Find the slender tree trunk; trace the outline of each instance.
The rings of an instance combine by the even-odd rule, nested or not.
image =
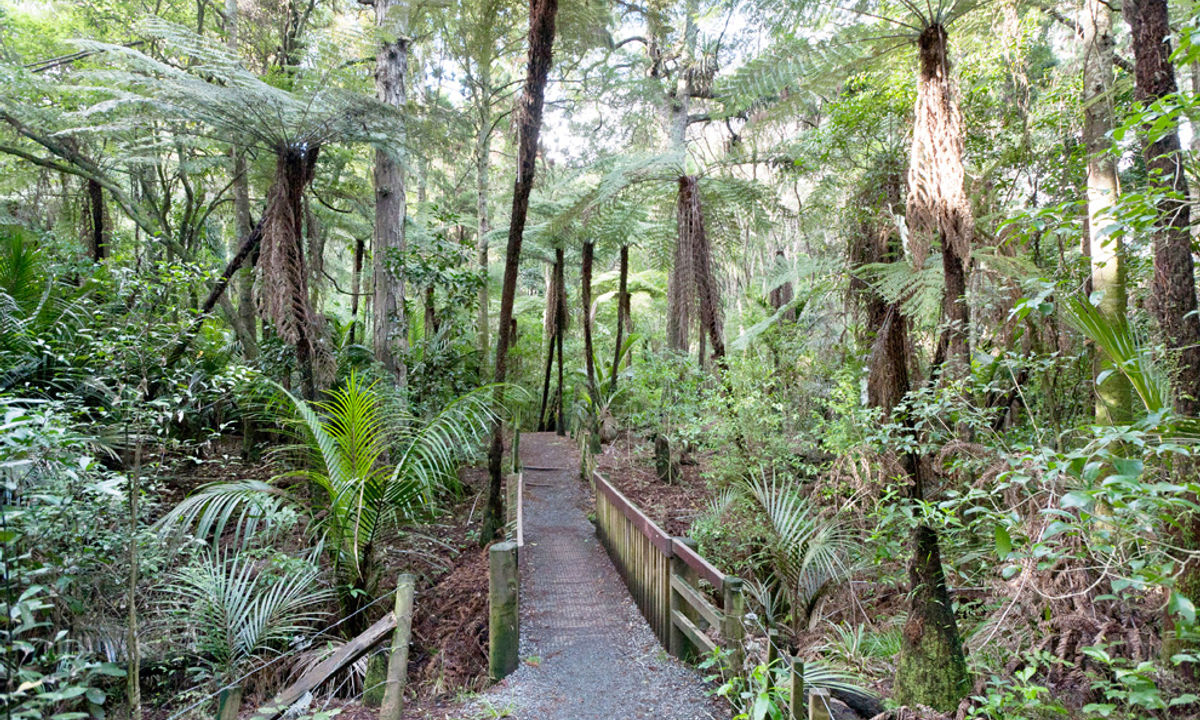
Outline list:
[[[624,335],[629,302],[627,288],[629,265],[629,249],[627,244],[623,244],[620,251],[619,268],[619,282],[617,298],[617,317],[614,352],[611,375],[611,390],[615,390],[617,386],[618,375],[623,343],[625,342]]]
[[[365,250],[365,243],[363,239],[357,237],[355,241],[353,260],[353,268],[351,282],[351,326],[349,336],[349,343],[354,344],[357,339],[357,334],[360,322],[359,318],[360,298],[362,286],[362,275]]]
[[[583,324],[585,361],[586,373],[589,392],[594,402],[598,401],[595,374],[595,361],[593,353],[593,345],[591,311],[591,290],[595,247],[593,243],[585,242],[582,249],[581,272],[581,304],[583,312],[582,320]]]
[[[535,172],[538,140],[542,120],[545,86],[551,62],[558,0],[530,0],[529,59],[525,86],[518,112],[518,159],[506,253],[494,376],[499,401],[500,386],[507,380],[507,363],[521,246]],[[488,455],[489,479],[488,499],[481,535],[481,543],[488,544],[503,525],[504,511],[502,499],[503,426],[498,421],[494,426]]]
[[[539,431],[543,431],[547,428],[548,424],[546,413],[549,403],[550,384],[553,367],[556,335],[552,330],[547,346],[541,404],[538,419],[537,427]]]
[[[1173,407],[1179,414],[1194,417],[1200,414],[1200,331],[1190,230],[1189,192],[1182,161],[1180,139],[1175,127],[1144,147],[1151,189],[1164,193],[1158,204],[1159,214],[1153,244],[1154,266],[1150,304],[1169,352],[1173,354]],[[1125,0],[1124,11],[1131,31],[1135,62],[1135,98],[1148,104],[1177,91],[1174,68],[1170,60],[1168,9],[1167,0]],[[1200,549],[1200,513],[1183,512],[1170,531],[1176,544],[1189,551]],[[1194,601],[1200,598],[1200,560],[1193,557],[1183,564],[1175,586],[1176,591]],[[1194,471],[1192,462],[1181,462],[1177,474],[1185,477]],[[1178,646],[1170,629],[1171,639],[1164,637],[1167,656]],[[1193,494],[1188,499],[1195,504],[1199,499]],[[1173,626],[1173,618],[1168,614],[1167,624]]]
[[[94,262],[102,262],[108,255],[108,231],[105,224],[105,205],[103,189],[100,183],[89,178],[86,182],[88,197],[89,225],[88,231],[89,245],[89,255]]]
[[[254,296],[254,265],[251,261],[237,274],[236,283],[238,304],[236,309],[238,320],[239,334],[243,355],[247,360],[254,360],[259,354]],[[247,237],[253,229],[250,206],[248,166],[243,148],[234,145],[231,149],[232,163],[232,193],[234,206],[235,234],[238,240]],[[239,53],[239,0],[225,0],[226,47],[235,55]]]
[[[567,307],[565,299],[565,261],[563,248],[559,247],[556,251],[556,276],[555,285],[559,290],[555,297],[555,341],[557,348],[557,382],[556,405],[556,433],[561,436],[565,434],[564,407],[564,369],[563,346],[566,324]]]
[[[489,56],[479,63],[478,114],[479,127],[476,142],[477,208],[477,250],[479,270],[482,278],[478,293],[478,330],[479,370],[481,379],[486,375],[489,344],[489,242],[490,222],[488,204],[490,188],[490,165],[492,118],[489,95],[491,88],[491,64]]]
[[[1114,85],[1113,59],[1114,51],[1111,11],[1104,0],[1085,0],[1080,19],[1084,57],[1083,77],[1084,87],[1083,99],[1084,115],[1083,138],[1088,154],[1087,178],[1088,220],[1087,246],[1091,265],[1091,292],[1100,294],[1098,309],[1110,323],[1125,323],[1127,303],[1124,250],[1121,238],[1108,232],[1114,224],[1113,208],[1119,191],[1115,160],[1111,152],[1109,135],[1114,127],[1113,89]],[[1107,377],[1096,385],[1096,423],[1107,425],[1128,423],[1131,419],[1132,392],[1128,378],[1122,373],[1113,371],[1112,363],[1100,353],[1095,353],[1093,378],[1098,379],[1106,373]]]
[[[139,620],[137,610],[139,572],[140,560],[138,549],[138,532],[140,484],[143,445],[140,439],[135,448],[134,466],[129,478],[128,500],[129,512],[128,562],[129,568],[127,591],[127,652],[128,656],[127,679],[127,696],[132,720],[140,720],[143,716],[141,704],[140,679],[140,647]]]
[[[397,144],[395,149],[377,150],[375,156],[374,181],[376,200],[373,257],[374,293],[373,341],[375,358],[393,375],[398,386],[405,387],[407,382],[406,356],[408,349],[408,332],[405,311],[405,279],[403,273],[406,210],[405,181]],[[377,53],[375,81],[378,100],[397,108],[402,108],[406,100],[406,68],[409,44],[405,0],[375,0],[376,24],[384,40]]]

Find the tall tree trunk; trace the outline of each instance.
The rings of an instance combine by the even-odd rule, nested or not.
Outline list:
[[[1088,247],[1091,266],[1091,292],[1100,293],[1098,309],[1109,322],[1122,325],[1126,319],[1127,297],[1123,241],[1108,230],[1115,224],[1113,209],[1118,193],[1118,182],[1115,159],[1110,151],[1109,135],[1113,129],[1115,116],[1113,102],[1114,74],[1113,70],[1114,46],[1111,11],[1104,0],[1085,0],[1080,19],[1084,57],[1083,70],[1084,143],[1087,151]],[[1096,423],[1106,425],[1128,423],[1131,419],[1132,391],[1127,376],[1114,370],[1111,362],[1098,352],[1094,360],[1093,379],[1108,376],[1096,385]]]
[[[620,251],[619,268],[619,281],[617,299],[617,317],[614,354],[611,373],[611,390],[616,390],[622,347],[625,341],[624,335],[629,309],[629,302],[627,286],[628,282],[629,260],[629,248],[628,244],[623,244]]]
[[[480,61],[477,95],[477,105],[479,126],[476,143],[477,208],[477,248],[478,264],[482,279],[478,292],[478,318],[477,323],[480,378],[486,376],[489,341],[489,242],[490,222],[488,204],[490,188],[490,164],[492,121],[490,101],[491,79],[490,55]]]
[[[494,381],[498,389],[507,379],[507,363],[521,246],[535,172],[538,140],[542,120],[545,86],[551,62],[558,0],[530,0],[529,58],[526,81],[518,115],[518,158],[505,260],[504,278],[499,319]],[[488,456],[489,482],[488,500],[481,535],[481,543],[488,544],[503,525],[502,482],[503,424],[495,422]]]
[[[591,312],[591,290],[595,245],[589,242],[585,242],[582,249],[581,272],[581,303],[583,314],[582,318],[584,339],[585,366],[589,392],[593,401],[598,402],[595,373],[595,361],[593,353],[593,346]]]
[[[964,188],[962,120],[950,75],[946,30],[935,23],[924,30],[918,40],[920,67],[910,163],[906,216],[916,268],[923,266],[933,237],[940,241],[946,285],[943,303],[943,318],[946,326],[939,341],[935,362],[941,361],[943,377],[960,377],[970,369],[969,318],[965,295],[974,222]],[[904,628],[894,684],[898,702],[909,705],[922,704],[944,712],[953,710],[971,686],[941,563],[936,531],[923,523],[915,528],[911,540],[913,556],[909,569],[911,589],[909,614]],[[919,457],[909,452],[902,460],[910,485],[910,498],[914,503],[924,501],[924,471]],[[891,397],[902,397],[909,387],[894,387]],[[902,320],[897,308],[890,313],[893,323]],[[901,364],[892,360],[892,372],[900,372]],[[888,342],[898,342],[904,337],[895,336]],[[888,336],[899,330],[898,326],[889,330]],[[902,375],[907,385],[906,365]]]
[[[974,230],[971,208],[964,189],[963,144],[963,124],[955,89],[951,80],[946,31],[942,25],[934,24],[924,30],[918,40],[920,67],[909,171],[909,183],[906,216],[918,269],[924,264],[932,239],[936,238],[941,246],[945,286],[942,314],[945,328],[938,344],[937,359],[945,363],[943,373],[958,378],[970,368],[969,331],[969,313],[965,295]]]
[[[254,268],[251,262],[238,273],[236,283],[238,302],[236,310],[240,329],[239,336],[244,358],[254,360],[259,354],[254,296]],[[248,166],[244,149],[235,145],[231,148],[232,162],[232,191],[234,206],[235,232],[237,240],[249,236],[252,230],[250,203]],[[225,0],[226,46],[233,55],[239,54],[239,0]]]
[[[393,375],[398,386],[405,387],[407,382],[406,356],[408,351],[407,322],[405,311],[405,279],[403,273],[406,206],[404,173],[397,152],[381,149],[375,152],[374,180],[376,201],[373,259],[374,293],[373,342],[375,358]],[[377,96],[380,101],[401,109],[406,101],[406,69],[409,41],[405,34],[407,30],[407,0],[375,0],[376,24],[383,41],[377,52],[375,80]]]
[[[565,296],[565,261],[563,247],[558,247],[555,253],[556,258],[555,267],[555,285],[558,290],[555,296],[555,331],[554,335],[557,348],[557,367],[556,422],[555,426],[556,432],[560,436],[565,434],[564,409],[564,393],[563,382],[564,371],[563,346],[566,324],[567,306]]]
[[[1187,183],[1180,152],[1180,140],[1176,129],[1172,128],[1144,148],[1151,189],[1164,193],[1158,204],[1157,229],[1153,240],[1154,270],[1150,303],[1169,353],[1174,354],[1173,400],[1175,410],[1183,416],[1200,416],[1200,332],[1191,241]],[[1135,98],[1147,104],[1177,91],[1174,68],[1171,64],[1167,0],[1126,0],[1124,7],[1127,21],[1130,27],[1135,58]],[[1200,549],[1200,513],[1183,512],[1170,531],[1177,545],[1189,551]],[[1192,556],[1181,567],[1175,590],[1193,601],[1200,599],[1200,560]],[[1182,463],[1177,473],[1183,477],[1193,471],[1192,463]],[[1178,644],[1165,638],[1164,647],[1168,655]],[[1199,500],[1193,493],[1188,499],[1195,504]]]
[[[547,346],[541,403],[538,418],[537,427],[538,431],[544,431],[547,427],[546,411],[549,406],[550,383],[554,360],[556,334],[552,329]]]

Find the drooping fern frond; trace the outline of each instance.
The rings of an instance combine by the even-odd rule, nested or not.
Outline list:
[[[922,268],[914,269],[907,263],[874,263],[863,266],[856,272],[869,282],[888,304],[899,303],[905,316],[920,321],[930,323],[936,322],[939,315],[944,288],[940,253],[935,253],[928,258]]]
[[[158,18],[146,18],[139,25],[139,31],[161,45],[168,60],[158,60],[134,48],[85,40],[75,42],[83,50],[90,51],[103,66],[80,73],[69,87],[80,95],[94,100],[71,115],[82,127],[107,129],[115,134],[134,128],[152,129],[153,123],[165,120],[178,122],[179,130],[245,146],[257,146],[274,152],[283,147],[319,146],[331,142],[366,142],[395,152],[400,119],[396,110],[365,95],[325,84],[289,91],[267,83],[245,68],[237,57],[218,42]]]

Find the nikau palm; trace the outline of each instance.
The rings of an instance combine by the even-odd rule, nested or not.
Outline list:
[[[233,526],[236,537],[245,543],[283,507],[294,507],[309,517],[309,528],[331,559],[345,618],[353,615],[371,600],[378,586],[377,545],[384,533],[430,514],[434,494],[451,482],[459,459],[482,439],[495,418],[490,405],[491,388],[482,388],[456,399],[427,421],[409,417],[396,421],[398,411],[385,407],[382,397],[360,377],[352,375],[343,387],[327,392],[325,400],[310,404],[279,388],[279,392],[293,406],[313,457],[308,469],[278,477],[275,482],[243,481],[206,484],[170,512],[158,524],[164,530],[188,526],[200,537],[220,538]],[[304,487],[285,486],[279,480],[302,478],[312,488],[310,501]],[[361,613],[346,624],[352,633],[364,625]]]

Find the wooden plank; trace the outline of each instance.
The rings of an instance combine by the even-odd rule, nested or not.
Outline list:
[[[677,539],[672,541],[673,547],[672,555],[678,556],[702,578],[708,581],[718,590],[723,590],[723,586],[726,576],[691,548]]]
[[[672,622],[696,647],[703,654],[709,654],[717,647],[716,643],[704,633],[684,615],[678,611],[672,611]]]
[[[671,578],[671,586],[689,606],[702,616],[705,621],[712,627],[722,627],[724,615],[718,610],[696,589],[680,577],[676,576]]]
[[[250,720],[275,720],[307,693],[317,689],[333,675],[352,664],[395,629],[396,621],[394,613],[390,612],[365,631],[344,645],[323,661],[303,675],[297,682],[280,692],[268,703],[257,710]]]
[[[593,473],[597,493],[604,493],[613,505],[635,526],[640,533],[648,538],[661,553],[671,556],[672,550],[671,537],[598,473]]]

